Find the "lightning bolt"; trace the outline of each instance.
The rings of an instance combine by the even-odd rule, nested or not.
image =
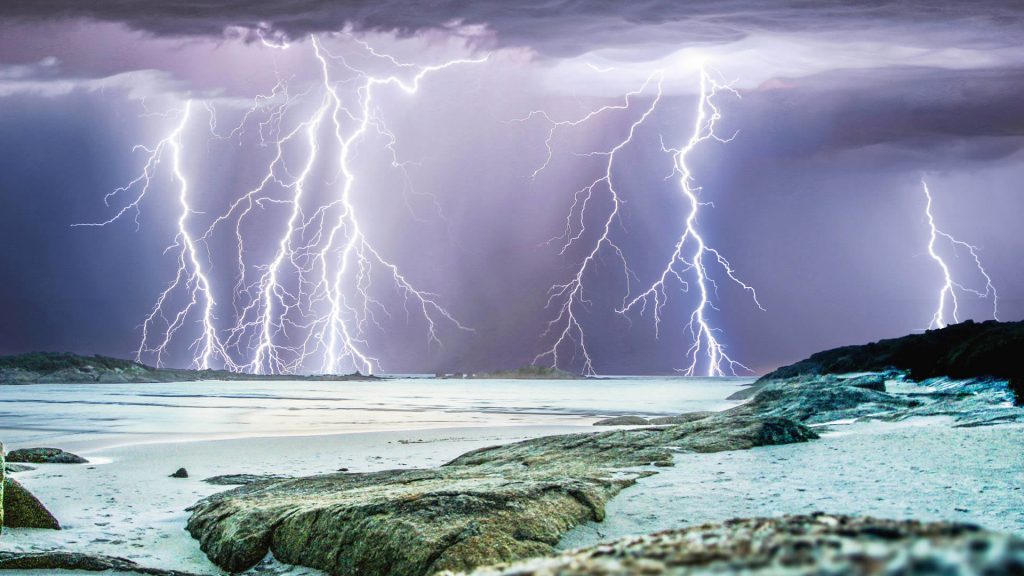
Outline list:
[[[938,228],[932,210],[933,198],[926,181],[922,178],[921,183],[926,200],[925,213],[930,232],[928,247],[928,253],[942,271],[944,280],[939,293],[938,304],[928,328],[944,328],[947,324],[946,315],[947,309],[951,307],[950,314],[954,323],[958,323],[959,303],[957,291],[968,293],[983,299],[992,298],[993,309],[992,314],[994,319],[998,320],[998,294],[989,275],[981,263],[977,247],[957,239]],[[958,248],[966,249],[973,260],[977,270],[985,280],[984,292],[969,287],[954,280],[950,267],[937,251],[937,246],[940,240],[945,240],[954,251]]]
[[[388,139],[384,146],[395,168],[406,171],[395,150],[397,136],[385,126],[374,97],[378,90],[391,86],[410,96],[417,94],[425,77],[458,65],[483,63],[488,57],[454,60],[428,66],[404,63],[357,40],[364,53],[397,69],[395,74],[377,75],[354,65],[343,54],[330,54],[317,37],[309,38],[320,75],[317,85],[294,95],[281,76],[270,94],[256,96],[233,130],[218,135],[216,110],[210,102],[203,103],[209,114],[208,126],[213,139],[236,139],[241,146],[249,124],[256,123],[259,143],[273,152],[257,185],[240,195],[196,237],[189,232],[191,209],[188,202],[188,180],[181,165],[182,137],[193,104],[189,100],[174,131],[152,148],[136,147],[149,153],[141,175],[104,199],[137,190],[131,201],[106,221],[88,225],[105,226],[129,214],[136,214],[166,153],[171,156],[173,179],[179,186],[180,215],[177,236],[170,249],[178,250],[178,271],[144,323],[138,358],[151,352],[160,366],[175,335],[192,315],[198,315],[202,334],[192,344],[194,366],[207,369],[218,363],[226,369],[263,374],[287,374],[308,371],[338,373],[344,364],[366,373],[380,371],[379,361],[368,349],[366,334],[371,327],[383,330],[382,318],[392,315],[376,291],[389,283],[403,301],[407,320],[414,310],[426,325],[427,345],[441,345],[440,323],[448,323],[460,330],[471,331],[442,306],[438,294],[420,289],[372,243],[356,208],[357,174],[352,162],[355,147],[372,130]],[[221,334],[216,325],[216,304],[202,253],[209,253],[212,237],[231,224],[236,253],[232,325]],[[253,264],[249,247],[256,216],[283,208],[284,217],[269,260]],[[184,291],[191,299],[175,311],[169,311],[175,291]],[[282,51],[294,47],[286,42],[271,41],[259,33],[263,45]],[[259,220],[259,235],[274,234],[269,225]],[[334,172],[334,178],[323,179],[323,172]],[[297,155],[301,168],[290,166]],[[301,116],[290,128],[291,116]]]
[[[712,204],[700,200],[701,191],[687,162],[689,154],[699,145],[709,140],[728,142],[731,138],[721,138],[714,131],[722,115],[715,98],[723,92],[739,96],[729,85],[718,81],[702,67],[694,128],[685,146],[669,149],[662,143],[662,151],[672,158],[672,176],[678,177],[680,191],[689,208],[683,218],[684,229],[659,277],[638,295],[632,296],[632,284],[638,280],[621,249],[612,236],[613,223],[619,218],[623,201],[614,179],[616,155],[632,142],[637,131],[653,114],[663,99],[664,72],[658,71],[649,76],[641,88],[627,94],[623,103],[604,106],[573,120],[555,121],[542,111],[535,111],[517,121],[541,118],[549,124],[544,142],[546,155],[540,167],[532,174],[533,179],[551,164],[553,153],[553,141],[558,130],[579,126],[609,111],[632,109],[639,96],[653,89],[654,95],[632,123],[624,139],[608,150],[586,153],[581,156],[605,157],[604,172],[596,179],[575,192],[562,233],[548,242],[562,241],[561,255],[586,235],[586,213],[595,195],[600,192],[607,194],[611,204],[591,248],[567,281],[551,286],[546,307],[558,310],[541,337],[552,338],[551,346],[533,358],[535,363],[548,362],[555,367],[559,366],[567,348],[581,358],[583,372],[591,376],[596,373],[581,318],[591,301],[585,296],[585,280],[602,251],[610,251],[621,265],[626,287],[622,305],[615,311],[625,316],[634,311],[642,315],[650,308],[653,315],[656,335],[660,335],[661,320],[671,287],[687,292],[695,285],[697,299],[686,326],[693,341],[685,353],[690,365],[679,371],[695,376],[703,363],[707,376],[722,376],[750,369],[729,356],[720,336],[721,331],[712,324],[709,310],[716,310],[717,286],[711,271],[716,268],[751,295],[758,308],[762,309],[754,288],[740,280],[731,263],[717,250],[707,243],[698,226],[699,209]]]
[[[150,312],[143,321],[141,342],[136,352],[136,359],[140,361],[145,354],[154,354],[157,366],[161,365],[172,339],[191,317],[194,309],[199,308],[200,335],[188,347],[196,352],[191,366],[200,369],[209,369],[218,358],[227,368],[236,369],[218,335],[214,313],[215,303],[209,277],[205,271],[198,244],[189,231],[188,223],[193,211],[189,199],[189,182],[182,167],[182,137],[191,116],[192,101],[188,100],[181,111],[175,111],[181,119],[168,135],[151,148],[136,146],[134,150],[144,150],[147,154],[142,173],[126,185],[115,190],[104,197],[105,204],[114,196],[139,188],[138,194],[127,204],[110,218],[101,222],[76,224],[72,226],[106,226],[134,211],[138,227],[139,206],[150,189],[158,167],[163,162],[165,153],[170,156],[172,180],[177,183],[180,212],[177,221],[177,234],[165,253],[176,252],[177,269],[173,280],[160,294]],[[180,292],[187,301],[175,312],[169,313],[167,309]],[[162,336],[154,336],[153,332],[162,332]]]
[[[690,334],[692,342],[686,353],[690,365],[680,371],[689,376],[697,375],[702,359],[706,376],[737,375],[737,368],[751,373],[749,368],[729,356],[720,337],[721,330],[714,326],[709,317],[709,310],[718,310],[711,299],[716,296],[718,286],[711,273],[710,266],[717,266],[726,277],[748,292],[759,309],[763,310],[754,288],[740,280],[731,264],[722,254],[707,243],[698,226],[700,208],[714,205],[701,200],[702,190],[687,162],[690,153],[700,144],[712,140],[725,143],[736,137],[722,138],[715,133],[716,126],[722,115],[715,98],[721,92],[739,96],[729,85],[718,81],[703,66],[700,72],[700,88],[693,130],[686,144],[676,149],[662,147],[673,159],[673,175],[678,177],[679,189],[688,207],[684,222],[684,229],[659,277],[640,294],[625,302],[618,312],[624,315],[635,309],[642,315],[649,307],[652,312],[656,335],[660,333],[663,312],[672,286],[688,293],[692,285],[696,290],[697,302],[690,313],[686,327]]]
[[[655,111],[661,100],[664,75],[660,70],[649,76],[641,88],[626,95],[622,104],[604,106],[574,120],[555,121],[545,112],[535,111],[517,121],[542,118],[550,125],[545,138],[546,157],[542,165],[531,175],[533,179],[551,164],[553,153],[552,141],[557,130],[579,126],[609,111],[629,111],[635,104],[635,100],[655,86],[655,95],[643,108],[641,113],[630,125],[625,138],[607,150],[587,153],[583,156],[605,157],[603,170],[598,177],[575,192],[562,236],[555,238],[564,242],[559,254],[563,254],[586,233],[585,218],[588,207],[595,194],[606,193],[611,203],[611,209],[605,215],[596,240],[567,281],[553,285],[549,290],[546,308],[557,310],[557,314],[548,324],[541,338],[553,338],[550,348],[538,354],[532,361],[536,364],[548,359],[553,367],[560,366],[560,351],[567,347],[582,358],[583,374],[596,375],[593,358],[588,348],[586,333],[580,319],[590,302],[585,293],[585,278],[603,250],[610,250],[621,265],[628,286],[633,274],[620,247],[612,238],[612,226],[619,216],[622,200],[613,178],[617,154],[632,142],[637,131]]]

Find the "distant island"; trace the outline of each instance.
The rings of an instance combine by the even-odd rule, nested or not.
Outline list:
[[[381,378],[358,373],[335,375],[259,375],[221,370],[201,370],[157,368],[132,361],[98,355],[87,356],[70,353],[35,352],[17,355],[0,356],[0,384],[11,385],[53,383],[149,383],[205,381],[209,380],[246,381],[298,380],[315,381],[356,381],[377,380]]]
[[[550,367],[529,365],[512,370],[490,372],[466,373],[457,372],[453,373],[437,373],[435,377],[446,379],[515,379],[538,380],[574,380],[585,379],[586,376]]]
[[[1024,363],[1020,360],[1024,349],[1024,321],[1012,322],[987,321],[979,323],[969,320],[961,323],[917,334],[860,345],[846,346],[816,353],[802,361],[776,369],[760,378],[757,383],[802,376],[895,370],[906,371],[911,379],[918,380],[943,376],[955,379],[978,378],[986,377],[1007,380],[1018,405],[1024,405]]]

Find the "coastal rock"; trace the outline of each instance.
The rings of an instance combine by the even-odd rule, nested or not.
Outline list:
[[[17,473],[35,470],[35,467],[23,464],[13,463],[8,463],[3,466],[6,473]]]
[[[794,378],[761,382],[752,400],[740,406],[730,409],[725,413],[750,414],[787,418],[806,423],[817,424],[872,415],[897,413],[921,405],[921,401],[903,396],[877,391],[869,379],[868,386],[858,385],[859,381],[831,375]]]
[[[49,552],[30,552],[26,553],[10,552],[0,552],[0,570],[71,570],[95,572],[126,572],[151,576],[196,576],[192,573],[170,570],[163,570],[143,567],[130,560],[116,557],[57,551]]]
[[[1007,322],[989,321],[978,323],[969,320],[944,328],[863,345],[847,346],[815,353],[805,360],[778,369],[764,376],[761,381],[812,375],[872,372],[899,370],[908,372],[911,379],[918,381],[941,376],[957,379],[965,379],[987,377],[1005,380],[1015,394],[1017,405],[1024,405],[1024,363],[1020,363],[1020,350],[1024,349],[1024,322]]]
[[[59,523],[40,501],[19,483],[11,478],[5,478],[3,485],[3,525],[12,528],[39,528],[60,530]]]
[[[853,419],[902,420],[913,417],[944,416],[952,418],[958,428],[1024,422],[1024,409],[1012,405],[1013,395],[1003,380],[984,378],[963,380],[933,379],[918,383],[903,381],[900,392],[891,393],[880,391],[888,380],[900,380],[896,374],[883,373],[848,377],[837,375],[807,375],[775,380],[760,380],[748,390],[753,399],[725,413],[768,415],[792,419],[810,424],[818,424]]]
[[[70,464],[76,464],[89,463],[86,459],[71,453],[55,448],[28,448],[11,451],[7,456],[7,462],[24,463]]]
[[[635,416],[618,416],[620,417],[607,418],[594,423],[594,426],[610,426],[633,425],[648,425],[652,422],[646,418]]]
[[[188,478],[189,475],[186,469],[182,467],[176,470],[176,471],[169,475],[169,477],[176,478]]]
[[[230,474],[228,475],[221,475],[208,478],[201,480],[205,483],[216,485],[240,486],[263,482],[287,479],[291,477],[280,475],[267,475],[245,474]]]
[[[847,386],[851,386],[881,392],[886,392],[886,386],[885,382],[890,375],[886,373],[874,373],[847,378],[843,379],[842,383]]]
[[[440,468],[325,475],[252,484],[206,498],[193,507],[187,528],[213,562],[230,572],[251,568],[271,550],[278,560],[340,574],[422,575],[441,570],[466,570],[480,565],[551,553],[565,531],[583,522],[603,519],[605,502],[639,477],[655,473],[647,464],[671,465],[673,450],[708,452],[810,440],[817,436],[811,430],[790,420],[739,415],[709,417],[673,427],[634,429],[548,437],[468,452]]]
[[[1024,539],[1014,536],[991,533],[970,525],[945,523],[928,523],[818,514],[735,520],[627,538],[549,558],[541,558],[514,564],[482,568],[471,573],[475,576],[623,576],[638,574],[687,576],[740,573],[754,575],[797,574],[854,574],[864,576],[898,574],[909,576],[941,574],[1019,574],[1024,568]]]
[[[683,424],[709,417],[715,414],[715,412],[705,411],[701,411],[686,413],[676,416],[657,417],[649,420],[652,425],[670,425]]]

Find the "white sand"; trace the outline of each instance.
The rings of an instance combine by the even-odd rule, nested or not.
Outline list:
[[[712,454],[678,454],[673,467],[640,481],[608,503],[606,522],[585,524],[565,535],[561,547],[574,548],[617,537],[740,517],[767,516],[818,511],[883,517],[971,522],[993,530],[1024,533],[1024,426],[1013,425],[973,428],[952,428],[947,418],[926,418],[897,423],[868,422],[842,426],[812,442]]]
[[[208,574],[221,574],[184,529],[187,516],[186,508],[205,496],[230,488],[202,483],[201,479],[216,475],[237,473],[305,475],[332,472],[344,466],[355,473],[395,468],[436,466],[476,448],[538,436],[592,430],[579,426],[512,427],[439,429],[408,432],[378,432],[329,435],[145,444],[80,452],[95,465],[40,465],[37,470],[14,475],[41,499],[62,523],[64,530],[6,530],[0,539],[0,549],[23,551],[58,549],[126,557],[143,565]],[[167,477],[179,467],[185,467],[191,476],[186,480]],[[291,569],[288,574],[316,574],[308,569]]]

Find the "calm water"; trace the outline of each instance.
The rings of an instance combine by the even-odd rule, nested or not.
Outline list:
[[[376,382],[201,382],[158,384],[61,384],[0,387],[0,437],[9,449],[21,446],[53,444],[65,447],[97,447],[144,442],[218,438],[323,434],[354,431],[417,429],[459,426],[540,425],[589,425],[599,418],[618,415],[669,415],[698,410],[719,410],[735,404],[724,399],[751,379],[726,379],[632,377],[573,381],[396,379]]]

